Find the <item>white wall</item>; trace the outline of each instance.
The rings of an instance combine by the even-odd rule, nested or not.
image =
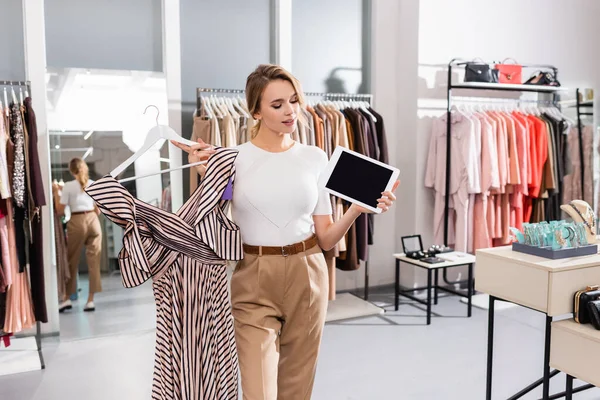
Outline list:
[[[25,56],[23,30],[23,17],[22,2],[14,0],[0,2],[0,80],[25,80],[26,73],[25,70]]]
[[[45,9],[47,60],[47,65],[51,67],[68,67],[127,70],[162,71],[162,37],[161,0],[105,0],[101,1],[81,0],[45,0]]]
[[[391,158],[401,170],[402,183],[394,215],[377,217],[385,221],[379,224],[372,260],[371,285],[391,283],[395,280],[392,253],[401,249],[400,236],[420,232],[426,247],[432,243],[433,194],[424,185],[425,160],[429,142],[430,116],[441,115],[446,104],[439,100],[442,109],[429,110],[427,99],[445,99],[446,70],[442,67],[455,57],[471,58],[480,57],[486,60],[501,60],[510,56],[523,63],[554,64],[559,68],[559,79],[564,87],[593,87],[598,92],[600,77],[600,48],[595,44],[600,28],[596,28],[600,7],[600,3],[593,0],[505,0],[499,8],[497,1],[465,0],[439,0],[401,1],[374,0],[374,17],[373,82],[376,106],[384,115],[390,148],[395,147],[395,154],[390,150]],[[410,286],[412,280],[421,282],[424,275],[417,271],[403,270],[402,284]],[[395,226],[387,226],[390,219],[395,219]],[[389,228],[385,233],[379,230],[379,226]],[[394,236],[396,240],[389,240],[387,235]]]
[[[362,64],[362,32],[361,28],[362,16],[362,0],[294,0],[292,4],[292,70],[294,74],[302,83],[304,92],[334,92],[357,93],[362,80],[361,68]],[[327,82],[331,73],[336,79]]]

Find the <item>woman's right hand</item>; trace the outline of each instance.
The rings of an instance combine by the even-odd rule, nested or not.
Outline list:
[[[173,145],[188,153],[188,162],[193,163],[208,160],[211,155],[217,153],[213,146],[206,143],[201,139],[198,139],[198,144],[190,146],[174,141],[170,141]],[[203,178],[205,174],[207,167],[206,163],[194,166],[199,175]]]

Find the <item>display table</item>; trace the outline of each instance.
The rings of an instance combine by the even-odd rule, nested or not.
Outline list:
[[[600,255],[596,255],[555,260],[548,259],[512,251],[511,246],[479,250],[476,254],[478,273],[475,290],[490,294],[488,318],[488,343],[486,399],[492,400],[492,378],[494,335],[494,305],[496,299],[508,301],[546,314],[543,373],[543,378],[535,382],[510,399],[518,399],[541,384],[543,385],[543,399],[549,399],[549,385],[551,376],[557,375],[558,371],[550,372],[550,363],[551,325],[554,317],[572,313],[573,294],[588,285],[600,282]]]
[[[393,254],[396,261],[395,272],[395,310],[399,309],[399,296],[403,296],[427,306],[427,325],[431,324],[431,309],[432,301],[431,294],[432,288],[434,291],[434,303],[437,304],[438,300],[438,289],[443,291],[459,296],[468,298],[468,305],[467,316],[471,318],[472,309],[473,281],[473,266],[475,259],[474,255],[467,254],[456,256],[456,260],[433,264],[422,262],[418,260],[407,257],[404,253]],[[427,286],[423,287],[404,290],[400,290],[400,269],[401,263],[409,264],[427,270]],[[467,293],[462,293],[449,288],[439,285],[439,271],[442,270],[444,281],[450,285],[456,282],[448,282],[446,276],[448,268],[458,267],[460,266],[468,266]],[[409,293],[419,290],[427,290],[427,300],[425,301],[414,296]],[[453,253],[447,253],[443,256],[448,256]]]
[[[594,329],[592,325],[588,324],[582,325],[577,323],[571,319],[561,321],[552,323],[552,330],[550,363],[551,367],[568,374],[566,396],[567,400],[575,393],[572,386],[573,377],[589,383],[596,386],[600,386],[600,369],[597,362],[600,358],[600,331]]]

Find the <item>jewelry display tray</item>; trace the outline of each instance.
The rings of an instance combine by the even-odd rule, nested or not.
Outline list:
[[[583,246],[576,248],[571,248],[554,250],[550,247],[541,247],[532,246],[514,242],[516,243],[512,243],[512,250],[528,254],[542,257],[550,259],[558,259],[591,255],[594,255],[598,253],[598,245],[595,244]]]

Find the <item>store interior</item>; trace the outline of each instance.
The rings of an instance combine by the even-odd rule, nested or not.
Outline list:
[[[78,253],[74,293],[69,295],[68,224],[78,213],[56,208],[56,197],[74,177],[69,164],[78,157],[88,166],[90,182],[101,180],[144,146],[148,134],[156,125],[167,126],[186,139],[197,140],[199,115],[221,121],[230,119],[236,135],[212,137],[214,146],[232,147],[249,141],[250,121],[244,91],[247,76],[261,63],[279,64],[298,77],[307,98],[306,116],[327,119],[326,107],[336,108],[343,117],[331,130],[329,142],[317,139],[318,123],[298,130],[291,136],[299,143],[320,147],[330,156],[335,146],[352,143],[350,109],[359,110],[377,145],[353,149],[401,170],[396,203],[386,214],[366,217],[352,226],[354,245],[324,253],[328,264],[328,310],[311,399],[501,399],[600,398],[600,373],[593,363],[600,354],[600,330],[575,321],[574,308],[576,292],[600,284],[600,251],[561,260],[515,251],[512,241],[520,241],[510,226],[524,232],[528,223],[578,219],[560,206],[581,199],[591,207],[594,233],[600,210],[600,132],[595,99],[600,90],[600,50],[595,42],[600,4],[593,0],[508,0],[502,5],[472,0],[252,0],[133,0],[103,3],[68,0],[0,0],[0,108],[7,133],[0,124],[0,142],[14,139],[12,102],[25,129],[25,192],[33,209],[20,216],[18,202],[2,192],[3,163],[13,175],[12,162],[0,148],[0,273],[0,320],[9,316],[0,327],[0,398],[25,400],[70,399],[145,399],[151,397],[157,314],[152,282],[128,288],[119,266],[126,231],[99,212],[101,243],[98,257],[102,289],[94,295],[95,311],[87,312],[93,283],[88,252]],[[185,153],[162,139],[123,171],[123,186],[134,198],[175,214],[199,185]],[[407,254],[446,244],[456,251],[430,264]],[[544,158],[532,154],[529,131],[544,128]],[[491,73],[495,68],[500,83],[466,75]],[[524,84],[546,72],[552,82]],[[10,293],[5,270],[12,268],[14,292]],[[466,121],[475,142],[461,139]],[[500,149],[499,126],[504,126],[506,149]],[[18,218],[32,226],[20,237]],[[17,210],[10,223],[4,202]],[[16,249],[16,258],[3,254],[5,247]],[[37,153],[28,147],[35,134]],[[349,204],[333,199],[343,211]]]

